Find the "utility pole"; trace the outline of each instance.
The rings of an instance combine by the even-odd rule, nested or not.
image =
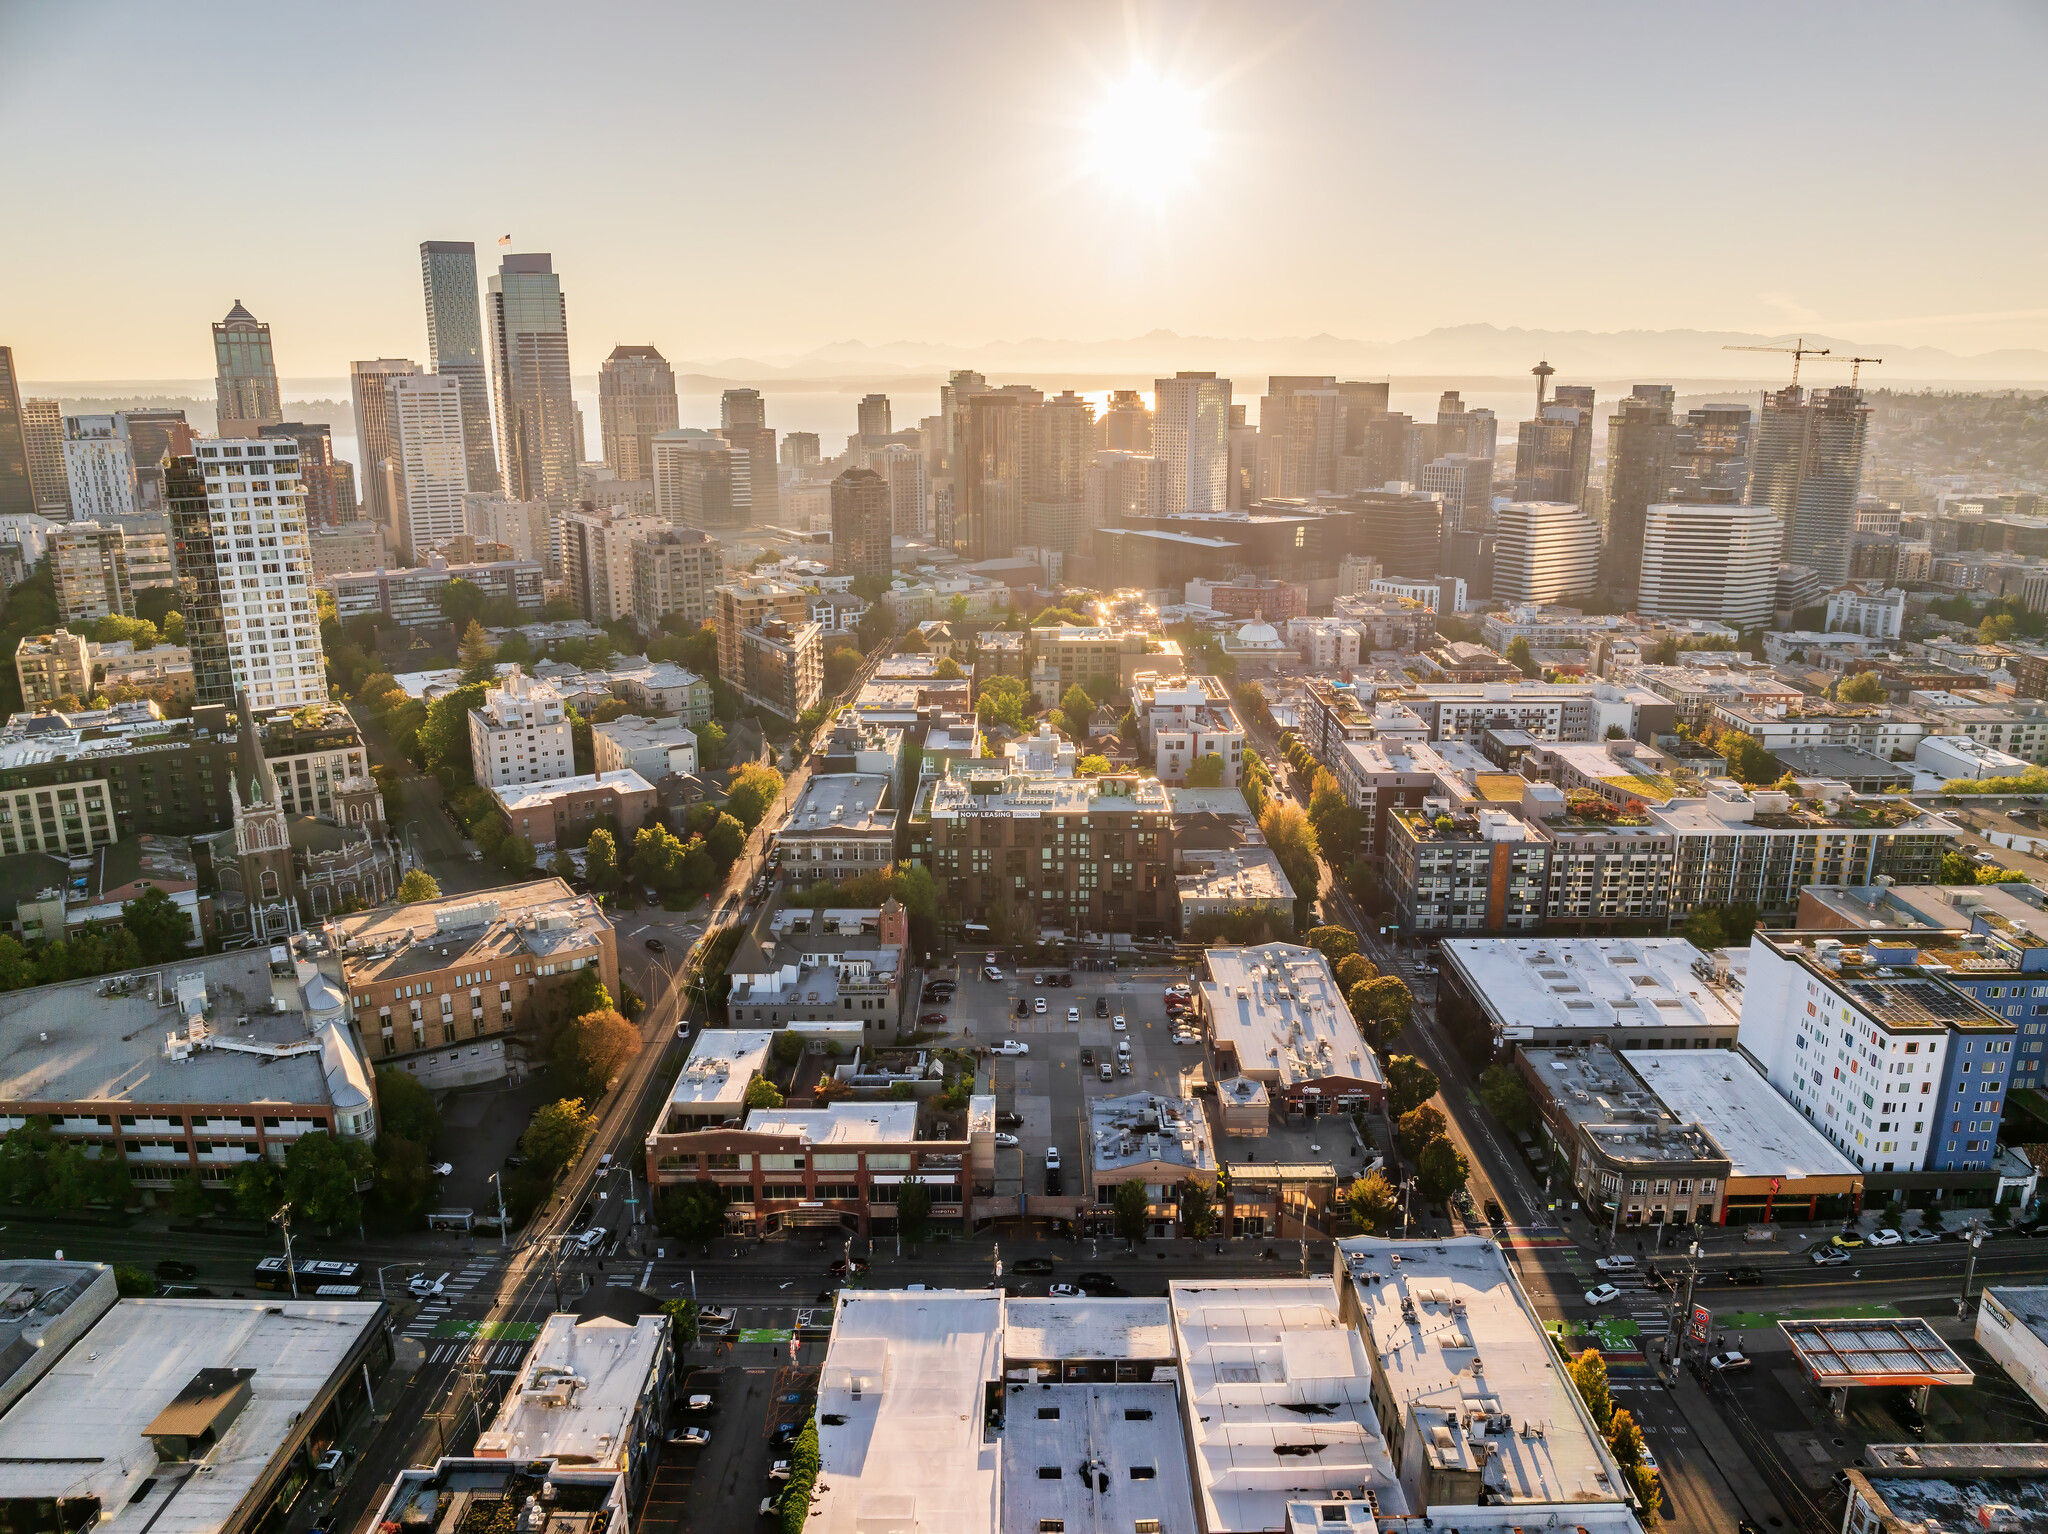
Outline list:
[[[1974,1278],[1974,1268],[1984,1237],[1984,1228],[1981,1222],[1973,1225],[1969,1245],[1969,1250],[1962,1290],[1957,1303],[1958,1320],[1966,1316],[1971,1285]]]
[[[271,1223],[279,1225],[282,1231],[285,1248],[286,1266],[292,1297],[295,1301],[300,1298],[296,1278],[296,1270],[292,1255],[292,1242],[290,1228],[290,1218],[291,1204],[288,1200],[272,1218]]]

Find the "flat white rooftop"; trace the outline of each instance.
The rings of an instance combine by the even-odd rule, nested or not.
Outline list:
[[[489,1430],[477,1439],[478,1455],[556,1459],[566,1464],[625,1470],[636,1447],[634,1425],[643,1403],[654,1393],[669,1329],[666,1316],[645,1315],[632,1324],[600,1314],[585,1317],[557,1312],[547,1318]]]
[[[1547,938],[1543,939],[1459,939],[1442,942],[1441,949],[1510,1040],[1540,1040],[1548,1033],[1622,1030],[1639,1036],[1734,1037],[1741,1019],[1724,995],[1693,969],[1708,962],[1701,951],[1684,938]]]
[[[1409,1510],[1372,1405],[1371,1366],[1359,1335],[1341,1321],[1334,1281],[1328,1278],[1216,1284],[1173,1282],[1168,1291],[1180,1356],[1186,1425],[1205,1528],[1213,1533],[1286,1528],[1289,1502],[1323,1493],[1369,1488],[1389,1514]]]
[[[1538,1315],[1495,1242],[1479,1236],[1440,1241],[1396,1241],[1370,1237],[1341,1240],[1338,1251],[1400,1422],[1385,1425],[1404,1436],[1404,1483],[1418,1489],[1425,1443],[1446,1443],[1435,1430],[1448,1429],[1448,1452],[1466,1454],[1474,1430],[1484,1445],[1484,1483],[1494,1496],[1515,1503],[1619,1502],[1625,1494],[1620,1470],[1562,1367]],[[1452,1412],[1469,1425],[1475,1412],[1482,1414],[1476,1426],[1449,1427]],[[1490,1419],[1505,1416],[1507,1430],[1492,1433]]]
[[[669,1096],[670,1105],[686,1108],[717,1104],[740,1105],[754,1073],[764,1068],[775,1030],[701,1029]]]
[[[1256,947],[1212,947],[1204,954],[1210,978],[1200,986],[1204,1007],[1213,1024],[1215,1044],[1235,1050],[1241,1072],[1285,1089],[1332,1077],[1384,1084],[1384,1076],[1376,1054],[1366,1045],[1325,958],[1313,948],[1274,942]]]
[[[1005,1356],[1014,1365],[1042,1361],[1172,1358],[1174,1349],[1169,1302],[1164,1299],[1110,1299],[1060,1300],[1037,1298],[1012,1298],[1005,1305]]]
[[[1729,1050],[1666,1050],[1623,1051],[1623,1059],[1681,1122],[1701,1124],[1729,1156],[1731,1178],[1758,1177],[1789,1179],[1822,1176],[1858,1177],[1859,1169],[1737,1052]]]
[[[378,1303],[265,1300],[122,1300],[114,1306],[0,1420],[0,1499],[97,1497],[102,1509],[98,1528],[121,1534],[207,1534],[238,1525],[251,1511],[242,1505],[268,1478],[276,1459],[312,1425],[300,1418],[315,1410],[382,1308]],[[250,1370],[250,1398],[198,1460],[206,1471],[185,1476],[162,1475],[155,1442],[144,1433],[203,1370]]]
[[[862,1145],[885,1141],[909,1142],[915,1139],[917,1106],[915,1102],[841,1102],[822,1109],[756,1109],[747,1116],[746,1132],[792,1137],[814,1145],[841,1144]]]
[[[1005,1534],[1038,1534],[1050,1525],[1075,1534],[1118,1534],[1150,1526],[1165,1534],[1195,1534],[1196,1524],[1174,1384],[1162,1383],[1007,1385],[1002,1449],[1001,1522]]]
[[[811,1525],[816,1534],[994,1534],[998,1524],[999,1442],[984,1432],[985,1391],[1001,1374],[1003,1296],[996,1291],[883,1291],[844,1292],[820,1376],[817,1403],[821,1465]]]

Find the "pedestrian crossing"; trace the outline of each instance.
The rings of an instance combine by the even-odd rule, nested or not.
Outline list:
[[[531,1344],[520,1342],[489,1344],[484,1359],[485,1366],[494,1372],[515,1372]],[[425,1360],[430,1365],[460,1363],[466,1358],[474,1344],[466,1340],[446,1340],[432,1343]]]
[[[402,1331],[403,1336],[419,1339],[428,1338],[438,1324],[450,1317],[458,1305],[470,1297],[489,1276],[496,1262],[494,1257],[475,1257],[459,1271],[451,1273],[442,1283],[442,1292],[424,1303]]]

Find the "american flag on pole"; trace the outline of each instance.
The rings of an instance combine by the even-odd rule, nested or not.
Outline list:
[[[508,245],[512,242],[509,233],[502,236],[498,239],[497,244],[501,246]]]

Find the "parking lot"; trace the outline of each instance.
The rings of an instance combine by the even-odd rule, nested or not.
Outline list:
[[[782,1483],[768,1480],[772,1462],[789,1454],[772,1443],[777,1425],[807,1423],[814,1405],[817,1369],[790,1366],[787,1341],[725,1341],[707,1338],[690,1351],[695,1355],[711,1354],[711,1362],[685,1365],[671,1424],[676,1432],[694,1424],[710,1429],[710,1442],[700,1447],[665,1442],[659,1465],[633,1521],[635,1528],[657,1534],[709,1529],[745,1534],[762,1526],[758,1507],[763,1497],[779,1495]],[[689,1412],[684,1405],[690,1395],[702,1392],[714,1397],[710,1409]]]

